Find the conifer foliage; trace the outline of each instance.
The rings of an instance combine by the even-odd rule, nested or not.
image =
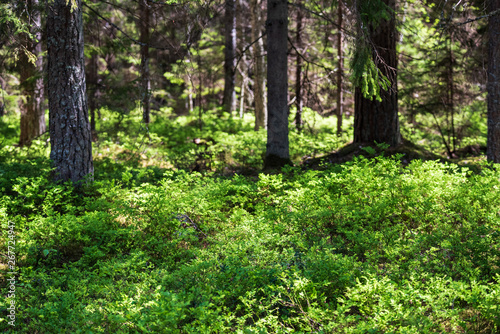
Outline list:
[[[381,0],[379,1],[359,2],[358,9],[358,44],[357,57],[354,61],[355,76],[358,86],[355,90],[355,109],[354,142],[383,142],[395,147],[402,142],[399,127],[397,89],[397,68],[398,61],[396,53],[396,42],[398,35],[396,28],[395,14],[396,0]]]

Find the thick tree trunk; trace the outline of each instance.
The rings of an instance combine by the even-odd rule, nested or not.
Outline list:
[[[48,76],[49,122],[51,149],[50,157],[55,167],[55,180],[70,181],[77,183],[93,173],[91,135],[88,117],[84,63],[84,48],[81,0],[77,0],[77,9],[71,10],[71,2],[66,5],[66,0],[54,0],[47,6]]]
[[[287,59],[288,15],[287,0],[268,0],[268,16],[266,24],[268,40],[267,47],[268,63],[267,70],[268,92],[268,124],[266,154],[264,164],[264,168],[270,168],[281,167],[287,164],[291,164],[289,153],[288,124],[288,84]]]
[[[150,8],[147,0],[139,0],[139,5],[140,19],[139,26],[140,24],[141,60],[140,70],[141,72],[141,93],[142,97],[143,119],[143,123],[150,124],[150,112],[151,90],[151,84],[149,66],[149,40],[150,18]]]
[[[295,125],[298,132],[301,132],[303,123],[302,118],[303,101],[302,100],[302,64],[303,60],[300,54],[297,51],[296,60],[296,83],[295,81],[296,107],[297,109],[295,117]],[[300,7],[302,2],[299,0],[298,4],[297,13],[296,49],[300,51],[302,47],[302,40],[303,18],[302,11]]]
[[[343,32],[342,33],[343,25],[343,5],[342,0],[339,0],[338,5],[338,23],[337,46],[338,60],[337,83],[337,135],[341,135],[342,131],[343,111],[343,44],[342,40]]]
[[[225,79],[224,95],[223,102],[225,111],[231,114],[236,108],[235,77],[236,79],[236,4],[236,0],[225,0],[225,15],[224,19],[225,27],[225,61],[224,65]]]
[[[27,98],[21,107],[20,139],[19,146],[30,145],[33,139],[46,132],[46,128],[45,113],[43,107],[44,88],[43,79],[41,74],[43,69],[41,51],[42,53],[41,42],[41,18],[38,0],[27,0],[27,12],[29,16],[30,33],[34,35],[34,39],[29,38],[26,34],[24,37],[26,50],[32,53],[37,59],[34,65],[23,51],[20,57],[20,78],[23,95]]]
[[[488,83],[487,87],[488,95],[487,101],[488,107],[488,124],[487,147],[487,160],[496,163],[500,163],[500,77],[500,15],[489,16],[489,32],[488,55]],[[500,9],[500,0],[488,0],[488,10],[491,12]]]
[[[254,91],[255,113],[255,130],[257,131],[261,128],[267,128],[267,114],[266,93],[265,88],[266,84],[265,67],[265,59],[263,41],[261,37],[262,30],[261,29],[262,22],[261,1],[259,0],[250,0],[250,4],[252,33],[252,42],[253,42],[260,38],[252,47],[252,53],[254,61]]]
[[[381,89],[380,94],[382,101],[372,100],[364,98],[360,88],[355,88],[355,109],[354,132],[354,142],[375,142],[384,143],[394,146],[400,144],[402,140],[400,132],[398,113],[397,82],[397,63],[396,48],[397,32],[395,26],[395,15],[392,11],[390,20],[381,20],[377,27],[368,26],[371,42],[375,48],[373,52],[375,61],[382,74],[390,80],[391,86],[387,91]],[[395,0],[382,0],[393,12],[395,9]]]

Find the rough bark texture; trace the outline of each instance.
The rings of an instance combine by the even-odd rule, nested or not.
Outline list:
[[[81,0],[77,1],[77,8],[71,11],[71,4],[66,4],[66,0],[55,0],[47,6],[48,84],[49,116],[49,123],[51,147],[50,157],[55,167],[55,180],[70,181],[76,184],[93,172],[91,137],[87,106],[84,64],[84,48]]]
[[[225,111],[231,114],[233,110],[236,110],[236,96],[235,89],[236,67],[236,0],[225,0],[225,15],[224,19],[225,27],[225,61],[224,65],[225,79],[224,95],[223,102]]]
[[[487,101],[488,107],[488,124],[487,147],[487,160],[496,163],[500,163],[500,87],[499,83],[500,77],[500,15],[497,14],[490,17],[489,20],[489,32],[488,55],[488,83],[487,87],[488,95]],[[488,10],[491,12],[500,9],[500,0],[488,0]]]
[[[360,88],[355,88],[355,109],[354,132],[354,142],[373,142],[384,143],[394,146],[399,145],[402,140],[400,132],[398,113],[397,82],[397,71],[396,41],[398,36],[395,25],[395,16],[393,11],[389,21],[382,19],[380,23],[375,27],[369,25],[369,35],[372,44],[375,48],[373,55],[378,68],[391,82],[391,87],[386,91],[381,89],[380,94],[382,101],[372,100],[364,98]],[[382,0],[386,5],[394,11],[395,9],[395,0]]]
[[[296,107],[297,109],[295,117],[295,125],[298,132],[301,132],[303,123],[302,116],[303,103],[302,96],[302,65],[303,60],[300,54],[297,51],[296,60],[296,83],[295,81]],[[303,18],[302,11],[300,7],[302,5],[302,1],[299,0],[298,4],[297,13],[296,49],[300,51],[302,47],[302,40]]]
[[[44,90],[43,78],[41,74],[43,69],[41,51],[42,53],[41,40],[41,16],[40,14],[38,0],[27,0],[26,4],[29,15],[28,21],[30,28],[30,32],[34,35],[34,39],[29,38],[27,35],[23,36],[25,48],[29,51],[36,57],[36,61],[34,65],[25,53],[21,51],[19,66],[20,64],[20,78],[23,94],[26,99],[21,108],[20,137],[19,145],[30,145],[33,139],[46,132],[46,128],[45,113],[43,108]]]
[[[267,128],[267,113],[266,94],[265,87],[266,83],[265,68],[265,58],[264,51],[263,40],[261,37],[252,47],[252,54],[254,61],[254,92],[255,114],[255,128],[256,132],[260,128]],[[262,23],[261,0],[250,0],[250,4],[252,33],[252,42],[256,40],[260,37],[262,32],[261,27]]]
[[[286,0],[268,0],[268,15],[266,24],[268,40],[267,50],[268,60],[267,74],[268,88],[268,124],[266,154],[264,164],[264,168],[271,168],[280,167],[285,165],[291,163],[289,155],[288,122],[288,87],[287,64],[288,9]]]
[[[337,135],[341,135],[342,131],[343,111],[343,56],[343,46],[342,41],[343,31],[342,33],[343,25],[343,3],[339,0],[338,5],[338,23],[337,46],[338,60],[337,83]]]
[[[149,5],[146,0],[139,0],[140,23],[139,21],[140,31],[141,52],[141,65],[140,69],[141,73],[141,93],[142,97],[143,119],[143,123],[150,124],[150,111],[151,89],[151,84],[149,66],[149,45],[150,13]]]

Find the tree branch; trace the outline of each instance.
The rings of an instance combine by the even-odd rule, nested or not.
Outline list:
[[[91,11],[97,16],[112,26],[119,31],[126,37],[132,41],[136,44],[142,46],[147,46],[154,49],[161,50],[169,50],[169,48],[167,47],[161,47],[155,46],[145,43],[143,43],[132,37],[126,33],[120,28],[115,24],[107,19],[101,15],[95,10],[85,3],[83,1],[82,5],[89,9]]]

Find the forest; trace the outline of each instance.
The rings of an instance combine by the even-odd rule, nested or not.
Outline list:
[[[12,333],[500,333],[500,80],[500,0],[0,0],[0,332]]]

